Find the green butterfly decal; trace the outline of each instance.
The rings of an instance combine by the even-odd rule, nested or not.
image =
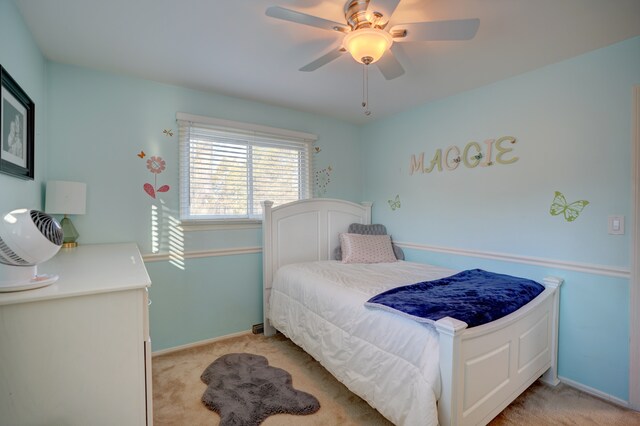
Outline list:
[[[554,216],[558,215],[563,214],[566,221],[569,222],[576,220],[582,211],[589,203],[589,201],[581,200],[568,204],[563,194],[558,191],[555,191],[555,195],[552,203],[550,209],[550,214]]]
[[[395,200],[388,200],[390,207],[393,211],[400,208],[401,206],[399,195],[396,195]]]

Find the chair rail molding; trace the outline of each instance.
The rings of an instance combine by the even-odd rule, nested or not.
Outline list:
[[[174,260],[176,258],[181,260],[186,259],[204,258],[211,257],[237,255],[254,254],[262,252],[262,247],[255,246],[257,247],[242,247],[193,251],[171,251],[165,252],[144,254],[142,257],[145,263],[152,262],[157,262]]]
[[[395,244],[403,248],[442,253],[500,261],[547,267],[599,275],[630,279],[631,274],[628,268],[605,265],[601,265],[567,261],[503,253],[438,246],[434,246],[414,243],[394,241]]]

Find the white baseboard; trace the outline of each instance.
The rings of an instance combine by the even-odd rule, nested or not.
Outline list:
[[[247,335],[252,334],[252,330],[242,331],[243,332],[234,333],[222,336],[204,340],[191,343],[175,347],[164,349],[157,351],[152,351],[152,356],[158,356],[167,354],[183,350],[188,349],[194,348],[213,343],[233,338]]]
[[[629,402],[619,398],[598,390],[582,384],[578,382],[572,380],[565,377],[559,376],[560,382],[584,392],[608,401],[615,404],[626,408],[630,408]]]

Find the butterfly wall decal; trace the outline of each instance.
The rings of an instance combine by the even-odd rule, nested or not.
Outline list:
[[[164,135],[168,137],[172,137],[173,135],[173,130],[171,129],[164,129],[163,132]]]
[[[139,151],[141,152],[137,154],[138,157],[142,159],[143,159],[146,155],[144,151]]]
[[[562,214],[567,222],[571,222],[577,219],[582,211],[589,203],[589,201],[583,200],[576,201],[569,204],[566,200],[565,196],[559,191],[555,191],[555,195],[550,208],[550,214],[554,216]]]
[[[317,153],[321,152],[321,148],[319,147],[314,147],[314,152]]]
[[[388,200],[389,205],[392,211],[396,211],[395,210],[400,208],[401,207],[401,203],[399,197],[399,195],[396,195],[394,200]]]

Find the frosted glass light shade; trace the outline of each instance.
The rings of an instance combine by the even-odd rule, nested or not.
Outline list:
[[[63,181],[48,181],[46,187],[46,195],[45,212],[51,214],[85,214],[86,210],[86,183]]]
[[[344,48],[352,55],[355,60],[361,63],[366,63],[362,58],[371,57],[370,64],[378,61],[386,51],[391,47],[393,40],[389,33],[380,29],[374,28],[363,28],[347,33],[343,41]]]

